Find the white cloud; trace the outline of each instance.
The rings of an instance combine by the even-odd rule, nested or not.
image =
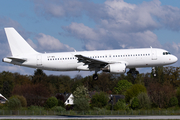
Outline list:
[[[153,1],[146,4],[145,3],[138,5],[133,4],[129,4],[122,0],[107,0],[99,10],[103,12],[97,12],[93,11],[94,13],[88,14],[91,15],[92,19],[96,20],[100,26],[109,30],[117,30],[123,32],[124,32],[143,31],[148,29],[150,30],[155,29],[160,27],[160,26],[154,18],[151,11],[160,6],[160,2],[158,1]],[[88,12],[92,12],[92,11],[88,11]],[[96,14],[98,15],[93,15]],[[96,18],[93,17],[95,16]]]
[[[98,19],[101,19],[106,27],[106,28],[117,29],[128,32],[132,30],[134,31],[151,30],[158,29],[162,27],[169,28],[167,29],[174,30],[180,30],[180,9],[175,7],[169,6],[162,6],[160,1],[159,0],[155,0],[148,2],[144,2],[141,4],[137,5],[133,4],[129,4],[122,0],[107,0],[104,5],[105,6],[103,9],[105,15],[99,15],[100,18]],[[106,15],[105,19],[100,16],[105,16]],[[95,13],[93,14],[99,14],[99,12]]]
[[[128,3],[123,0],[107,0],[101,4],[96,4],[92,2],[88,1],[78,0],[68,0],[64,1],[58,0],[54,0],[50,2],[46,1],[34,1],[35,7],[36,12],[47,17],[63,18],[67,18],[71,17],[72,18],[82,16],[85,14],[92,20],[94,20],[97,25],[93,28],[89,27],[82,23],[77,23],[73,22],[68,26],[63,26],[63,29],[68,32],[70,36],[73,36],[77,38],[82,40],[84,44],[84,49],[88,50],[101,49],[109,49],[126,48],[147,47],[151,46],[156,47],[162,47],[158,40],[156,34],[153,33],[153,29],[154,30],[165,28],[172,30],[180,30],[180,9],[175,7],[169,6],[163,6],[159,0],[154,0],[147,2],[143,2],[140,4],[134,4]]]
[[[5,28],[3,27],[8,27],[21,28],[21,25],[16,21],[9,18],[4,17],[0,17],[0,28],[3,29]]]
[[[13,73],[17,72],[24,75],[32,75],[34,70],[35,70],[35,69],[24,67],[10,64],[6,63],[2,63],[1,65],[0,63],[1,72],[4,71],[8,71]]]
[[[48,51],[52,51],[50,52],[57,51],[61,52],[64,51],[72,51],[75,49],[71,47],[70,47],[67,45],[62,43],[57,39],[49,35],[46,35],[42,33],[39,33],[37,37],[36,38],[38,42],[38,46],[37,44],[39,50],[42,50],[40,51],[45,50],[46,52]]]
[[[23,70],[20,70],[20,66],[8,65],[7,64],[7,63],[4,63],[4,64],[0,66],[2,71],[6,71],[17,72],[17,71],[21,72]],[[4,65],[6,64],[7,66]]]
[[[160,43],[158,42],[157,37],[154,33],[148,30],[143,32],[132,33],[132,35],[130,39],[133,39],[132,41],[132,42],[139,43],[139,46],[136,47],[139,47],[143,46],[146,47],[152,46],[157,47],[161,47]],[[136,38],[134,39],[132,38]]]
[[[11,56],[11,54],[9,46],[7,43],[0,43],[0,49],[1,47],[0,52],[0,56],[4,57],[7,56]]]
[[[83,5],[82,1],[76,0],[53,0],[49,1],[39,0],[34,0],[35,8],[35,12],[40,15],[42,15],[49,19],[52,17],[56,17],[59,18],[59,17],[61,18],[65,16],[66,17],[76,17],[81,16]]]
[[[173,51],[173,53],[179,53],[180,55],[180,43],[176,43],[172,42],[173,43],[166,43],[163,47],[168,50],[171,51]]]
[[[165,28],[176,31],[179,31],[180,29],[180,16],[179,12],[180,14],[180,9],[175,7],[169,6],[159,6],[159,8],[155,10],[154,10],[152,14],[156,17],[157,17],[158,22],[159,20],[159,24],[160,24]]]
[[[115,31],[105,30],[105,28],[103,28],[93,29],[88,27],[83,24],[73,23],[71,25],[64,27],[63,28],[63,29],[68,31],[69,33],[69,34],[73,35],[79,39],[80,39],[85,42],[84,48],[88,50],[103,49],[123,48],[142,47],[147,47],[151,46],[155,47],[159,47],[161,46],[157,39],[157,36],[152,32],[148,30],[147,31],[137,32],[132,32],[126,33],[118,31]]]
[[[107,0],[104,4],[98,5],[100,4],[91,4],[93,8],[87,7],[83,9],[88,12],[86,14],[98,24],[95,28],[91,28],[81,23],[77,23],[73,22],[68,26],[62,28],[67,31],[70,35],[82,40],[84,43],[84,48],[88,50],[101,49],[124,48],[128,48],[147,47],[151,46],[156,47],[162,47],[158,40],[157,36],[152,31],[163,28],[167,28],[171,30],[179,30],[180,26],[180,15],[179,13],[180,9],[170,6],[162,6],[160,0],[155,0],[148,2],[144,2],[138,5],[127,3],[123,0]],[[96,10],[92,9],[96,7]]]
[[[74,35],[79,35],[77,37],[81,39],[85,39],[83,40],[89,39],[94,40],[98,40],[98,35],[92,28],[88,28],[90,27],[83,25],[85,24],[79,23],[75,23],[73,22],[72,24],[64,28],[73,34]]]
[[[26,40],[31,47],[35,50],[39,49],[38,48],[38,47],[32,40],[28,38],[27,40]]]

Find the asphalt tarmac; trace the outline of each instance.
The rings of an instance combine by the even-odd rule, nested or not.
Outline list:
[[[180,116],[176,115],[176,116],[171,115],[173,116],[0,116],[0,119],[47,119],[45,120],[50,119],[180,119]]]

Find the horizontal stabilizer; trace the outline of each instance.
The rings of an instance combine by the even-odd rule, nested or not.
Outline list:
[[[7,58],[17,61],[23,61],[24,62],[28,60],[25,58],[21,58],[11,57],[7,57]]]
[[[19,58],[11,56],[9,57],[3,58],[3,60],[1,61],[9,63],[11,62],[15,62],[22,63],[28,60],[25,58]]]

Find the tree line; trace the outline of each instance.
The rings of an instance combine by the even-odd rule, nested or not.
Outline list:
[[[26,100],[27,102],[25,106],[48,106],[47,104],[48,98],[50,98],[58,93],[73,93],[75,97],[74,100],[75,104],[74,109],[78,110],[83,109],[82,105],[87,107],[86,108],[92,109],[101,108],[118,110],[123,109],[138,109],[161,108],[166,108],[180,105],[180,67],[174,67],[170,66],[168,67],[156,67],[156,76],[153,76],[153,73],[140,73],[135,69],[131,69],[125,74],[100,73],[98,80],[93,80],[92,76],[88,76],[84,77],[77,75],[73,78],[69,76],[65,75],[46,75],[42,70],[38,69],[35,70],[33,75],[22,75],[18,73],[13,73],[6,71],[0,72],[0,93],[7,98],[12,98],[12,96],[21,96],[25,98],[18,98],[22,101]],[[111,99],[109,102],[108,94],[117,94],[124,95],[126,99],[121,99],[116,104],[112,104],[114,108],[112,108]],[[88,92],[98,92],[91,99],[88,95]],[[57,102],[54,102],[63,107],[68,107],[62,105],[61,101]]]

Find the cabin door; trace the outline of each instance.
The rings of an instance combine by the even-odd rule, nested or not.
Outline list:
[[[152,54],[151,52],[152,60],[157,60],[157,51],[152,49]]]
[[[42,67],[42,55],[37,55],[37,65],[38,67]]]

